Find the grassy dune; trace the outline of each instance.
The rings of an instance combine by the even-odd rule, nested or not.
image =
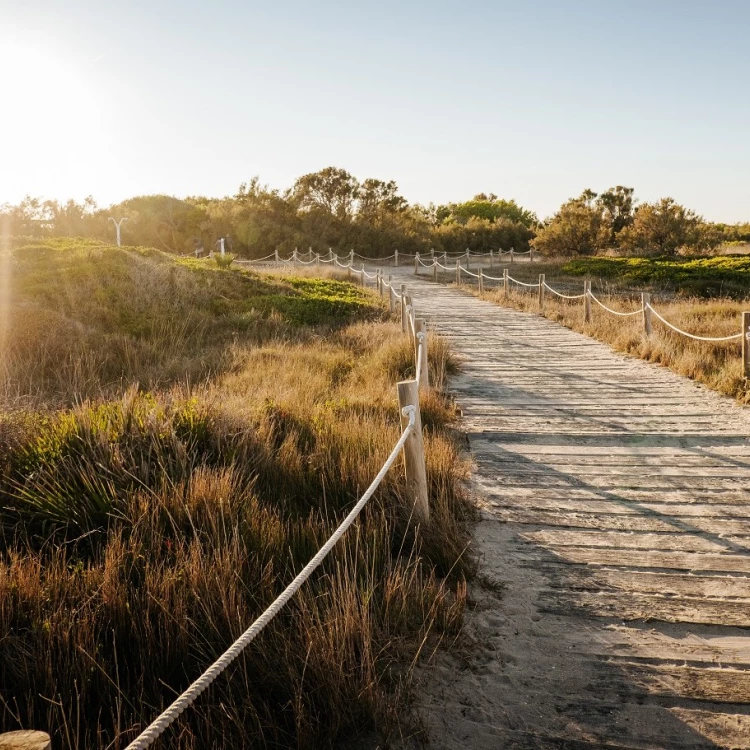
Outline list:
[[[413,350],[371,294],[333,279],[261,276],[204,262],[176,261],[154,250],[62,244],[16,248],[0,260],[3,289],[0,414],[0,730],[29,726],[53,732],[56,748],[120,748],[233,641],[307,562],[376,474],[400,433],[394,383],[413,374]],[[465,469],[450,428],[454,411],[439,389],[430,390],[422,403],[433,520],[428,529],[411,525],[401,472],[392,470],[358,522],[305,587],[244,654],[176,724],[159,746],[177,748],[322,747],[367,730],[412,731],[401,723],[412,663],[458,632],[465,603],[465,580],[472,568],[463,525],[468,513],[461,482]],[[452,362],[443,341],[431,340],[432,381],[440,385]]]

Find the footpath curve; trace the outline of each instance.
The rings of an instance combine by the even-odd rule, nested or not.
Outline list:
[[[640,748],[750,748],[750,415],[747,409],[661,367],[614,353],[609,347],[538,316],[498,306],[452,288],[416,278],[404,269],[389,269],[395,280],[406,283],[420,310],[463,358],[463,370],[452,382],[475,464],[473,480],[482,515],[474,530],[474,546],[481,559],[480,582],[471,593],[475,605],[466,618],[467,648],[437,660],[418,674],[417,703],[434,748],[450,750]]]

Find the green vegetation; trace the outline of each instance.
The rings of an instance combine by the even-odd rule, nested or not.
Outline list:
[[[592,277],[627,286],[643,287],[676,293],[681,296],[697,296],[708,297],[723,296],[745,298],[750,288],[750,256],[716,256],[695,258],[624,258],[602,257],[574,259],[561,266],[560,271],[566,275]]]
[[[0,259],[4,290],[0,344],[0,667],[0,731],[30,725],[51,731],[56,748],[121,748],[245,629],[313,555],[378,471],[400,433],[394,382],[413,375],[413,349],[373,295],[336,279],[263,276],[206,261],[174,260],[158,250],[63,241],[28,246],[18,243]],[[424,393],[423,405],[432,520],[425,529],[411,523],[403,476],[392,470],[355,526],[293,601],[167,735],[163,747],[184,748],[324,747],[372,729],[395,732],[407,702],[411,666],[425,647],[457,634],[466,600],[465,577],[473,571],[463,524],[468,512],[461,484],[465,470],[451,427],[454,411],[438,388]],[[443,341],[430,340],[431,379],[439,388],[452,361]]]
[[[354,247],[359,254],[372,257],[429,252],[482,253],[512,248],[525,252],[532,243],[538,252],[549,257],[571,257],[601,253],[650,256],[700,254],[716,251],[717,247],[750,242],[750,224],[712,224],[670,198],[639,205],[632,187],[616,186],[600,194],[589,189],[564,203],[555,215],[544,222],[512,200],[481,192],[465,202],[425,206],[409,204],[399,193],[395,182],[369,178],[361,182],[346,170],[330,167],[299,177],[291,188],[282,192],[262,186],[257,178],[242,185],[236,195],[219,199],[200,197],[182,199],[161,195],[135,197],[101,211],[93,201],[60,203],[29,198],[14,206],[0,206],[0,227],[3,233],[36,237],[80,235],[110,242],[115,234],[110,216],[128,218],[122,229],[129,243],[157,247],[175,254],[202,255],[222,236],[228,249],[243,257],[265,257],[277,250],[287,258],[295,249],[346,254]]]

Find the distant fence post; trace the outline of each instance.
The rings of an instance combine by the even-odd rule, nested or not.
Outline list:
[[[545,274],[539,274],[539,299],[538,297],[539,304],[539,308],[542,313],[544,309],[545,293]]]
[[[530,247],[529,252],[529,261],[532,262],[533,262],[534,258],[534,252],[533,247]]]
[[[406,308],[407,301],[406,298],[407,297],[406,288],[407,288],[405,284],[401,284],[400,289],[400,293],[401,297],[400,302],[401,321],[402,331],[407,333],[408,329],[408,320]]]
[[[512,264],[514,261],[514,249],[512,246],[510,249],[510,263]]]
[[[743,333],[742,342],[742,351],[744,375],[746,378],[750,378],[750,312],[742,312],[742,329]]]
[[[51,747],[51,740],[49,735],[44,732],[32,730],[19,730],[0,734],[0,750],[49,750]]]
[[[316,268],[319,269],[320,265],[320,254],[316,252],[315,257]]]
[[[433,282],[437,282],[438,280],[438,264],[437,266],[438,261],[433,257]]]
[[[435,253],[434,248],[430,248],[430,252],[431,258],[433,261],[435,257]]]
[[[394,314],[394,294],[391,279],[391,275],[388,275],[387,278],[388,289],[389,305],[389,313]]]
[[[338,258],[336,253],[333,253],[332,255],[333,261],[332,268],[334,268],[335,269],[338,262]]]
[[[456,259],[456,282],[457,286],[460,286],[461,282],[461,270],[460,259]]]
[[[296,247],[295,246],[292,257],[293,266],[296,267],[297,262],[297,258],[298,252]]]
[[[484,291],[483,275],[483,271],[481,267],[479,268],[478,283],[478,290],[481,295]]]
[[[651,297],[650,293],[643,292],[642,295],[643,319],[644,323],[644,329],[646,336],[650,336],[652,332],[652,324],[651,311],[649,306],[651,301]]]
[[[277,266],[279,263],[279,253],[278,249],[275,249],[274,254],[274,261]]]
[[[591,300],[590,296],[591,292],[591,281],[584,281],[584,295],[583,299],[584,307],[584,323],[591,323]]]
[[[489,264],[491,270],[493,266],[493,250],[494,249],[490,248],[490,254],[489,252],[490,257]]]
[[[508,299],[509,293],[509,276],[508,269],[504,267],[503,272],[503,277],[504,297]]]
[[[421,388],[428,388],[428,368],[427,335],[427,322],[423,319],[415,319],[415,361],[419,363],[421,360],[421,370],[415,374]]]
[[[414,274],[418,276],[419,260],[419,252],[415,253]]]
[[[404,461],[407,491],[410,500],[413,505],[415,519],[420,523],[427,523],[429,519],[429,503],[421,419],[419,407],[419,385],[416,380],[399,382],[397,386],[402,430],[409,425],[409,416],[403,412],[406,407],[413,407],[415,411],[415,419],[414,428],[404,444]]]
[[[470,252],[469,248],[467,248],[466,253],[466,269],[470,271]]]
[[[397,267],[398,265],[398,250],[395,250],[394,253],[394,266]]]
[[[355,253],[353,249],[350,252],[350,265],[353,265],[354,261],[354,257]]]

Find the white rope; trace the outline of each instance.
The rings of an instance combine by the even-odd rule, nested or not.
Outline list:
[[[517,284],[521,286],[528,287],[539,287],[539,282],[531,284],[532,283],[526,283],[515,279],[515,278],[508,276],[508,280]]]
[[[467,274],[476,278],[478,279],[479,275],[478,273],[474,273],[472,272],[467,268],[462,267],[461,271]]]
[[[737,334],[724,337],[703,337],[688,333],[678,328],[663,318],[651,305],[647,303],[646,306],[661,322],[674,331],[682,335],[695,340],[707,342],[720,342],[733,340],[742,338],[742,333]]]
[[[318,552],[279,596],[225,652],[132,742],[127,746],[126,750],[144,750],[150,746],[182,712],[192,704],[196,699],[242,652],[285,605],[321,563],[352,524],[372,496],[395,461],[408,438],[415,428],[416,410],[414,406],[407,406],[401,412],[410,419],[394,448],[368,489],[328,540]]]
[[[599,300],[595,297],[593,293],[589,292],[589,296],[599,305],[604,309],[612,314],[622,317],[627,317],[640,314],[643,312],[643,306],[638,310],[631,312],[620,312],[612,309],[605,305]]]
[[[482,277],[486,280],[497,281],[504,281],[504,277],[494,277],[490,276],[485,273]]]
[[[575,295],[566,295],[559,292],[554,289],[548,285],[545,280],[544,287],[551,292],[557,296],[561,298],[570,300],[581,299],[586,296],[585,294]]]
[[[367,278],[375,278],[377,277],[377,273],[370,274],[365,271],[364,270],[362,271]]]

